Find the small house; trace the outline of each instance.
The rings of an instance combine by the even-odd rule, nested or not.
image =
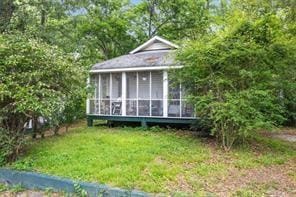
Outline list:
[[[146,126],[149,123],[183,123],[188,124],[192,123],[195,119],[192,105],[187,102],[181,84],[176,86],[169,78],[169,69],[177,69],[182,67],[174,62],[174,51],[178,46],[160,37],[155,36],[126,55],[118,57],[93,65],[90,71],[90,75],[89,82],[94,88],[93,96],[87,100],[87,113],[88,125],[92,126],[94,119],[99,119],[113,121],[120,121],[141,122],[142,126]]]

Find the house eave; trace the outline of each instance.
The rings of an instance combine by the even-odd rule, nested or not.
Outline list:
[[[170,47],[177,49],[179,48],[179,46],[165,39],[158,36],[154,36],[154,37],[147,41],[143,44],[138,47],[130,52],[130,54],[134,54],[142,50],[142,49],[146,47],[152,43],[156,40],[157,40],[168,45],[168,46],[172,46]]]
[[[105,69],[91,70],[90,73],[102,73],[119,72],[125,72],[142,71],[146,71],[157,70],[161,70],[176,69],[181,68],[184,66],[176,65],[171,65],[169,66],[151,66],[147,67],[147,66],[140,67],[124,68],[119,68]]]

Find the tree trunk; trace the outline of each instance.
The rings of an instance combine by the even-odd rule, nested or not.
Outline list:
[[[55,126],[54,127],[54,135],[58,135],[58,134],[60,127],[61,126],[57,125]]]
[[[32,124],[32,128],[33,136],[32,136],[34,140],[37,136],[38,128],[38,117],[34,116],[33,115]]]
[[[152,36],[152,22],[154,14],[155,6],[156,2],[155,4],[155,0],[151,0],[148,6],[149,16],[149,26],[148,28],[149,38],[153,37]]]

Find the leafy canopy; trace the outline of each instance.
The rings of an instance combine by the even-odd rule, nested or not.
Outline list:
[[[24,124],[31,118],[41,116],[51,118],[56,111],[62,111],[71,96],[82,90],[83,76],[84,73],[74,61],[72,57],[65,54],[55,46],[51,46],[39,41],[25,37],[19,34],[15,35],[10,35],[4,34],[0,36],[0,126],[5,133],[1,132],[0,137],[10,136],[15,142],[23,138],[21,137],[24,131]],[[7,144],[10,141],[6,140]]]
[[[179,53],[178,58],[185,67],[181,71],[176,73],[177,78],[187,89],[192,101],[196,106],[196,110],[199,116],[208,120],[213,133],[221,141],[224,148],[228,150],[235,141],[249,137],[257,128],[268,127],[279,124],[284,120],[285,112],[285,102],[291,98],[291,95],[295,95],[295,77],[296,69],[294,63],[296,61],[295,54],[295,38],[291,39],[288,29],[284,26],[280,18],[271,14],[255,20],[242,20],[234,25],[232,24],[224,29],[217,32],[215,36],[206,38],[201,41],[195,41],[189,44]]]

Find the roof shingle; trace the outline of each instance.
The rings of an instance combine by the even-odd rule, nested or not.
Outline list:
[[[99,63],[95,64],[91,69],[92,70],[115,69],[126,68],[145,67],[164,66],[168,66],[175,65],[174,60],[175,55],[174,54],[173,50],[158,50],[154,51],[148,51],[125,55],[118,57]]]

